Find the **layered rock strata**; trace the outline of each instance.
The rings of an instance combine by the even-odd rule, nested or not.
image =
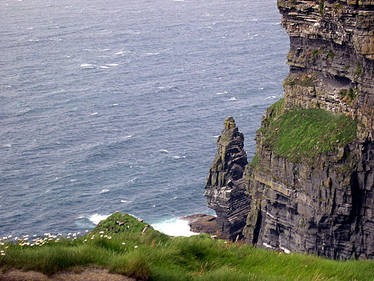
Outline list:
[[[278,6],[282,16],[282,25],[286,30],[290,38],[290,50],[288,56],[288,63],[290,67],[290,74],[284,83],[286,106],[290,107],[299,106],[303,108],[321,108],[332,112],[348,114],[360,121],[359,136],[362,140],[368,138],[373,139],[374,117],[374,1],[349,0],[339,1],[317,0],[302,1],[296,0],[278,0]]]
[[[247,161],[247,156],[244,150],[244,136],[239,131],[236,126],[235,121],[232,117],[228,117],[225,121],[224,129],[217,141],[217,152],[209,173],[207,180],[205,195],[208,200],[208,206],[217,212],[217,228],[219,237],[233,240],[242,238],[242,230],[246,222],[246,217],[249,211],[250,206],[249,197],[245,194],[246,188],[243,179],[243,174]]]
[[[209,174],[206,193],[208,205],[216,211],[218,224],[226,237],[233,240],[239,237],[257,246],[288,252],[304,252],[337,259],[360,258],[374,258],[374,103],[374,1],[277,0],[282,17],[282,25],[290,36],[290,50],[288,57],[290,72],[284,83],[284,99],[276,105],[269,108],[256,135],[256,154],[251,164],[240,165],[240,171],[234,178],[226,176],[232,172],[225,160],[234,159],[224,151],[225,143],[218,140],[218,153]],[[295,121],[305,128],[305,137],[296,135],[295,139],[287,138],[288,130],[294,130]],[[308,130],[326,130],[326,136],[321,136],[321,141],[313,139]],[[326,119],[326,126],[313,124],[313,117],[328,116],[332,119]],[[351,131],[341,124],[354,124]],[[344,115],[355,121],[344,121]],[[232,184],[227,193],[228,178]],[[243,216],[247,220],[244,227]],[[331,124],[332,131],[327,130]],[[240,153],[244,159],[245,152]],[[243,139],[237,135],[236,139]]]

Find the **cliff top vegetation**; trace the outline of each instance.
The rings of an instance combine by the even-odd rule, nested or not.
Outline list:
[[[320,109],[293,109],[288,111],[284,111],[284,101],[282,99],[269,108],[264,122],[264,126],[258,131],[263,135],[265,144],[271,147],[274,152],[279,156],[284,157],[291,161],[296,162],[304,160],[307,161],[312,161],[319,155],[327,152],[334,151],[348,143],[352,142],[356,138],[357,130],[357,121],[343,114],[336,114]]]
[[[174,280],[178,281],[207,280],[223,281],[258,280],[274,281],[287,280],[340,280],[374,280],[374,261],[350,261],[340,262],[299,254],[287,254],[260,249],[238,243],[233,243],[222,240],[216,240],[207,235],[199,235],[191,237],[169,237],[155,230],[150,226],[131,216],[116,213],[102,222],[91,232],[79,237],[69,239],[60,237],[43,239],[37,238],[39,242],[20,240],[16,243],[8,241],[1,243],[0,250],[5,254],[0,256],[0,266],[3,271],[13,268],[38,271],[50,275],[65,270],[75,270],[89,266],[94,266],[107,269],[111,272],[133,277],[139,280]]]

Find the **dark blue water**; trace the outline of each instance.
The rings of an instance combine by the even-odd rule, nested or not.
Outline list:
[[[54,0],[1,0],[0,5],[0,234],[80,231],[92,227],[97,219],[116,211],[129,212],[152,223],[193,213],[208,212],[203,194],[205,179],[216,150],[216,136],[220,134],[225,116],[234,116],[240,129],[246,136],[245,144],[249,158],[255,151],[254,135],[265,109],[282,95],[281,83],[288,69],[285,63],[289,42],[279,24],[280,20],[275,0],[179,0]]]

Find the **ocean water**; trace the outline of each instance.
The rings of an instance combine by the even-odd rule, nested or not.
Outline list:
[[[1,0],[0,5],[0,235],[12,234],[80,231],[93,228],[99,220],[116,211],[131,213],[161,228],[180,229],[178,217],[196,213],[213,213],[207,207],[203,196],[205,180],[216,151],[216,139],[222,129],[225,116],[234,115],[239,128],[245,135],[245,147],[249,157],[253,156],[255,149],[254,135],[265,109],[282,96],[282,82],[288,70],[286,59],[289,43],[288,38],[280,26],[280,17],[274,0],[64,0]]]

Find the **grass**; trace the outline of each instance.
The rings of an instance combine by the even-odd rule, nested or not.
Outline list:
[[[304,87],[315,87],[315,85],[317,78],[316,74],[312,73],[314,74],[292,74],[287,77],[283,83],[284,83],[284,85],[294,86],[296,85]],[[318,50],[313,52],[313,60],[315,60],[316,56],[317,56],[319,51]]]
[[[322,17],[324,14],[325,5],[325,1],[324,0],[320,0],[319,3],[319,12]]]
[[[259,158],[257,154],[255,154],[252,159],[249,165],[253,168],[257,166],[259,162]]]
[[[105,221],[92,232],[75,240],[62,239],[57,242],[50,240],[42,246],[21,246],[17,244],[8,242],[2,246],[5,250],[5,255],[0,256],[0,265],[3,269],[16,268],[27,270],[34,270],[49,274],[64,270],[72,270],[78,266],[85,266],[92,265],[107,268],[114,273],[118,273],[133,277],[139,280],[186,281],[205,281],[210,280],[221,281],[237,281],[248,280],[265,281],[297,280],[314,281],[374,280],[374,261],[334,261],[301,254],[285,254],[256,248],[243,244],[211,239],[208,235],[202,235],[190,237],[169,237],[158,232],[149,227],[143,235],[141,229],[147,225],[127,215],[116,213]],[[125,226],[119,232],[117,227],[119,219],[126,220],[129,227]],[[104,231],[103,227],[113,227],[117,230]]]
[[[291,110],[282,114],[266,117],[270,120],[263,123],[263,127],[258,130],[263,135],[265,145],[269,146],[278,156],[284,157],[293,162],[306,161],[310,163],[314,161],[318,155],[331,151],[334,151],[337,147],[341,147],[348,143],[352,142],[356,138],[357,125],[356,121],[344,115],[340,115],[325,111],[321,109],[303,109],[301,110]],[[273,110],[270,108],[267,114]]]

